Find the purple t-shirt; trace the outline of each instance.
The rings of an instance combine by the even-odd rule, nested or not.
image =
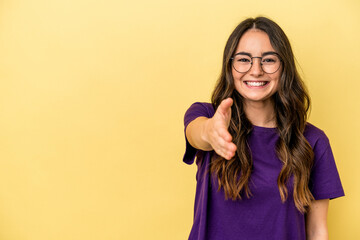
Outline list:
[[[193,148],[186,138],[186,151],[182,160],[187,164],[192,164],[196,158],[198,168],[196,176],[197,181],[193,224],[190,235],[188,240],[272,240],[306,240],[305,223],[305,217],[295,206],[292,195],[293,190],[291,184],[288,184],[288,200],[282,204],[277,183],[277,178],[283,165],[276,154],[275,145],[279,137],[276,128],[267,128],[254,126],[248,139],[253,159],[253,171],[250,178],[249,186],[252,193],[252,197],[234,201],[230,199],[225,200],[223,189],[217,191],[218,185],[216,176],[208,173],[212,152],[204,151]],[[314,160],[309,187],[315,199],[330,199],[345,196],[328,139],[324,132],[307,122],[304,135],[314,151]],[[194,103],[187,111],[184,118],[185,129],[190,122],[200,116],[211,118],[214,114],[214,109],[210,103]]]

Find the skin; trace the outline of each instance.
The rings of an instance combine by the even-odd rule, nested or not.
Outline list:
[[[327,215],[329,203],[329,199],[323,199],[321,200],[317,200],[312,202],[311,208],[309,211],[306,215],[306,235],[307,235],[306,239],[309,240],[327,240],[329,239],[328,235],[327,220]]]
[[[230,160],[235,154],[237,147],[232,141],[232,135],[228,132],[228,128],[231,116],[231,107],[234,101],[230,98],[229,98],[222,101],[217,110],[212,118],[199,117],[188,124],[186,131],[186,136],[190,144],[194,147],[205,151],[209,151],[214,150],[218,154],[228,160]]]
[[[271,97],[277,91],[282,71],[281,67],[276,73],[269,74],[264,72],[261,67],[259,58],[254,58],[252,68],[246,73],[239,73],[232,67],[232,73],[234,81],[235,89],[243,96],[244,100],[245,114],[246,112],[247,117],[253,125],[264,127],[276,127],[274,108],[274,103]],[[253,57],[260,57],[267,52],[275,52],[275,51],[270,42],[268,35],[264,32],[257,29],[251,29],[242,36],[237,46],[236,53],[243,52],[249,53]],[[245,81],[250,81],[254,82],[263,81],[268,81],[268,84],[262,88],[251,88],[246,85]]]
[[[260,63],[260,59],[254,58],[252,67],[247,73],[239,73],[233,69],[232,72],[235,88],[244,98],[244,109],[247,117],[253,125],[270,128],[276,127],[274,107],[274,103],[271,97],[277,91],[282,71],[281,67],[277,72],[270,74],[263,72]],[[206,151],[214,150],[219,155],[229,160],[235,155],[237,146],[232,142],[232,137],[228,131],[231,114],[232,99],[229,98],[222,101],[217,110],[212,118],[198,117],[189,124],[186,130],[186,136],[189,142],[194,147]],[[329,199],[313,201],[310,209],[306,216],[306,229],[307,239],[314,240],[328,240],[328,235],[327,224],[326,220],[328,211]],[[257,29],[249,29],[241,38],[239,42],[235,53],[244,52],[251,54],[252,57],[261,57],[264,53],[270,51],[275,52],[266,33]],[[244,81],[267,81],[269,82],[264,88],[249,88]]]
[[[247,117],[255,126],[270,127],[275,127],[274,112],[274,104],[271,96],[277,91],[282,69],[272,74],[268,74],[262,71],[259,59],[253,59],[254,63],[250,70],[246,73],[239,73],[233,69],[232,72],[235,88],[244,98],[244,106]],[[233,100],[229,98],[222,101],[214,115],[213,118],[209,119],[202,117],[197,118],[188,125],[186,133],[189,141],[196,148],[209,151],[213,150],[218,154],[226,159],[230,160],[235,155],[236,149],[236,145],[232,142],[232,138],[227,129],[229,125]],[[268,36],[265,32],[255,29],[251,29],[242,36],[237,46],[236,53],[241,52],[246,52],[250,54],[254,57],[262,56],[264,52],[275,51],[271,44]],[[249,88],[243,81],[267,81],[269,82],[264,88]]]

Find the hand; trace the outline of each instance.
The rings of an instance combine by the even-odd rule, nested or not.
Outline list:
[[[228,132],[228,128],[230,123],[231,115],[231,107],[234,101],[230,98],[228,98],[223,100],[217,109],[213,117],[209,119],[205,127],[204,140],[208,142],[216,153],[221,156],[228,160],[232,159],[235,154],[237,147],[232,141],[232,135]]]

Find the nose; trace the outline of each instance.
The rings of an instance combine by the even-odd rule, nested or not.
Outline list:
[[[260,76],[264,73],[262,69],[261,62],[261,58],[255,57],[253,57],[252,61],[252,65],[249,71],[249,74],[253,76]]]

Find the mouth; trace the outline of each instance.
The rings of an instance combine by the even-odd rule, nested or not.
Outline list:
[[[269,84],[269,81],[244,81],[245,84],[250,87],[261,87],[265,86]]]

